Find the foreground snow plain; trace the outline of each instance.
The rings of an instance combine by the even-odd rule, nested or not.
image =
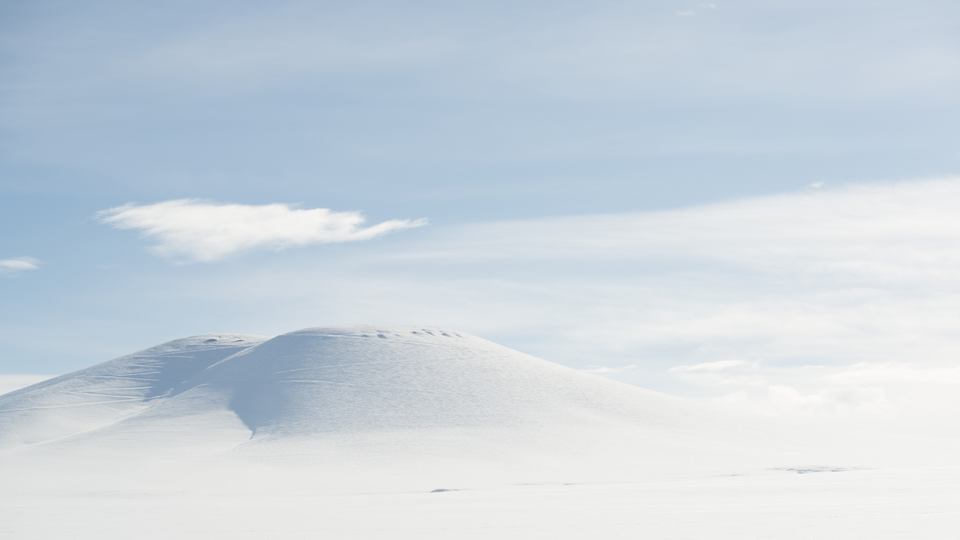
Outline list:
[[[359,325],[307,329],[272,338],[221,334],[181,339],[0,396],[0,535],[13,538],[227,538],[370,538],[450,535],[459,538],[581,538],[643,534],[661,538],[953,538],[960,527],[960,473],[956,441],[803,427],[692,403],[562,367],[460,332],[435,328]]]

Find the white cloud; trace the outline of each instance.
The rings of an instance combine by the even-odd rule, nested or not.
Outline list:
[[[153,249],[156,254],[173,259],[210,262],[239,251],[257,248],[281,249],[312,244],[366,240],[392,231],[426,225],[426,219],[412,220],[390,220],[368,227],[360,227],[366,220],[359,212],[333,212],[327,209],[297,209],[290,205],[277,203],[265,205],[217,204],[190,199],[182,199],[141,206],[130,204],[98,212],[97,216],[101,221],[119,229],[140,229],[141,235],[159,242]]]
[[[826,183],[822,181],[816,181],[818,182],[813,182],[808,185],[808,187],[816,189],[820,188]]]
[[[695,12],[691,10],[687,10],[685,11],[681,11],[677,12],[677,15],[682,16],[691,16],[695,15]]]
[[[710,362],[693,365],[684,365],[673,367],[668,371],[679,372],[713,372],[743,367],[754,366],[752,363],[741,360],[725,360],[721,361]]]
[[[39,268],[40,261],[31,257],[20,257],[12,259],[6,259],[0,260],[0,274],[12,274],[20,271],[35,270]]]

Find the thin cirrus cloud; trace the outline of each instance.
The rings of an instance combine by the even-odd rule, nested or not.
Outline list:
[[[960,366],[924,368],[910,364],[903,364],[889,363],[881,364],[859,363],[842,372],[824,376],[824,380],[833,384],[867,384],[900,383],[960,384]]]
[[[0,274],[13,274],[21,271],[34,270],[39,268],[40,261],[31,257],[20,257],[12,259],[6,259],[0,260]]]
[[[673,367],[668,371],[677,372],[716,372],[734,368],[747,367],[755,365],[742,360],[723,360],[721,361],[710,362],[691,365],[684,365]]]
[[[144,206],[129,204],[98,212],[96,216],[101,221],[118,229],[135,229],[141,231],[141,236],[156,241],[151,251],[160,256],[182,262],[188,261],[211,262],[238,252],[260,248],[279,250],[316,244],[367,240],[393,231],[421,226],[427,224],[427,219],[407,220],[391,220],[367,227],[362,226],[365,221],[363,214],[354,211],[336,212],[324,208],[299,209],[288,204],[276,203],[264,205],[220,204],[191,199],[179,199]]]
[[[955,248],[960,222],[955,206],[960,199],[960,176],[932,180],[870,185],[856,185],[755,198],[676,210],[630,214],[564,217],[460,226],[420,249],[409,249],[393,257],[411,259],[510,259],[541,260],[584,259],[609,261],[696,260],[768,273],[795,273],[798,269],[819,274],[896,279],[936,276],[953,280],[960,261]]]

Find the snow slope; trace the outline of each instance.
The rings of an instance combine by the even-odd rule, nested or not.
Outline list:
[[[212,365],[238,352],[265,341],[264,337],[220,334],[179,339],[69,374],[58,377],[0,396],[0,450],[48,442],[109,426],[129,417],[142,413],[187,389],[192,378]]]
[[[43,521],[43,508],[59,508],[75,522],[109,538],[154,530],[156,537],[182,532],[172,525],[151,528],[129,523],[122,527],[75,513],[86,507],[96,516],[127,505],[134,516],[158,508],[243,509],[274,508],[278,516],[314,502],[344,511],[320,523],[301,516],[305,529],[277,528],[267,512],[249,537],[280,531],[293,538],[299,530],[375,537],[384,530],[375,522],[359,524],[369,504],[421,504],[404,497],[444,488],[478,494],[460,497],[440,491],[430,495],[469,505],[450,509],[468,517],[471,503],[505,515],[517,512],[495,501],[515,499],[560,523],[574,514],[538,506],[538,496],[561,501],[563,505],[620,504],[621,496],[650,502],[658,489],[677,505],[702,489],[716,494],[718,504],[727,497],[762,505],[781,490],[816,498],[796,472],[838,471],[855,483],[844,488],[877,494],[874,485],[891,477],[905,490],[914,477],[883,472],[919,466],[952,465],[955,447],[883,438],[854,438],[850,434],[820,432],[696,404],[569,369],[460,332],[424,327],[356,325],[305,329],[273,338],[220,334],[177,340],[0,396],[0,503],[18,510],[7,531],[26,538],[32,530],[54,535],[58,527]],[[424,527],[406,521],[405,535],[454,530],[456,526]],[[230,520],[199,526],[196,531],[232,530]],[[566,485],[604,486],[605,495],[589,490],[564,490]],[[554,486],[544,491],[524,491],[523,485]],[[530,530],[520,526],[515,537],[529,537]],[[487,529],[481,527],[470,533],[482,538]]]

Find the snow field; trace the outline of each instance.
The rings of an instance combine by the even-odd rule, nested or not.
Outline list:
[[[657,538],[941,538],[960,528],[958,446],[954,440],[831,431],[740,414],[640,389],[553,364],[460,332],[424,327],[358,325],[306,329],[272,338],[221,334],[180,339],[0,396],[0,534],[13,538],[214,538],[398,538],[448,535],[460,538],[582,538],[647,535]]]

